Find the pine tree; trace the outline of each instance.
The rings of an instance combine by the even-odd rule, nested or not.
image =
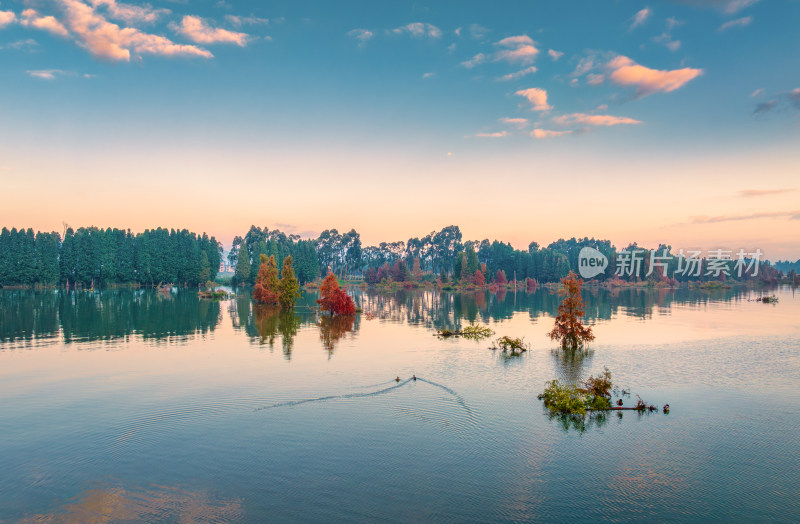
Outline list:
[[[298,282],[294,272],[292,255],[290,255],[284,259],[279,286],[279,300],[282,306],[288,308],[293,308],[297,299],[301,295]]]

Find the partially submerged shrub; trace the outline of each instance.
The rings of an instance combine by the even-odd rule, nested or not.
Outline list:
[[[470,339],[477,340],[491,336],[495,333],[493,330],[487,326],[483,326],[472,324],[460,330],[461,336],[465,337]]]
[[[507,336],[503,336],[495,341],[495,346],[491,349],[500,349],[503,351],[508,351],[519,354],[528,350],[530,346],[524,342],[524,338],[512,338]]]
[[[552,413],[574,415],[585,415],[587,411],[601,411],[611,409],[611,394],[613,387],[610,370],[605,368],[603,373],[596,377],[590,376],[583,384],[583,388],[568,384],[562,384],[558,379],[548,382],[545,390],[538,397]]]

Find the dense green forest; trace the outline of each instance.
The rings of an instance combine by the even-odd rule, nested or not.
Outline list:
[[[161,283],[196,286],[214,278],[218,272],[223,248],[214,237],[192,233],[186,230],[169,230],[160,228],[135,234],[127,230],[90,228],[67,228],[63,238],[56,232],[35,232],[31,229],[3,229],[0,233],[0,286],[53,286],[57,285],[89,287],[116,284],[157,285]]]
[[[680,282],[754,278],[751,271],[738,276],[735,257],[723,263],[727,274],[711,271],[714,262],[703,257],[697,261],[696,270],[680,273],[689,261],[664,244],[651,250],[632,244],[619,249],[606,240],[588,238],[561,239],[544,247],[532,241],[526,249],[515,249],[511,244],[496,240],[464,240],[458,226],[449,226],[422,237],[365,247],[357,230],[341,233],[334,229],[325,230],[315,239],[304,239],[297,235],[252,226],[245,235],[235,237],[227,259],[234,271],[233,284],[252,284],[257,274],[260,255],[274,256],[279,261],[292,256],[297,279],[301,285],[315,280],[331,271],[341,278],[363,279],[371,284],[387,281],[436,281],[456,283],[503,283],[514,279],[518,281],[555,282],[572,270],[577,272],[579,251],[585,247],[595,248],[608,258],[609,269],[595,278],[600,281],[612,279]],[[135,234],[128,230],[91,228],[66,229],[63,239],[57,232],[35,232],[31,229],[3,229],[0,235],[0,286],[67,285],[95,286],[133,283],[143,285],[171,284],[193,286],[215,279],[221,260],[222,248],[215,238],[180,230],[158,228]],[[614,275],[622,252],[639,252],[640,262],[637,273]],[[773,283],[780,277],[778,270],[761,260],[756,279]],[[779,267],[787,273],[797,265],[782,261]],[[650,266],[666,253],[669,261]]]
[[[246,235],[235,238],[227,259],[235,270],[234,283],[253,283],[260,254],[275,255],[278,261],[290,253],[294,259],[299,281],[305,283],[325,274],[330,270],[342,278],[362,278],[370,285],[388,279],[402,282],[427,279],[454,282],[469,282],[478,269],[491,282],[516,279],[520,281],[531,279],[537,282],[556,282],[571,270],[577,271],[579,252],[584,247],[594,247],[608,258],[610,269],[596,278],[601,281],[614,278],[620,251],[607,240],[588,238],[559,240],[544,247],[535,242],[530,243],[527,250],[516,249],[510,244],[495,240],[465,241],[458,226],[449,226],[420,238],[411,238],[406,242],[381,243],[376,246],[363,246],[358,232],[339,233],[336,229],[324,230],[316,240],[303,240],[298,236],[252,226]],[[696,271],[676,273],[687,266],[687,259],[672,253],[671,246],[661,244],[656,249],[646,249],[632,243],[623,250],[637,250],[641,260],[639,278],[643,280],[663,280],[665,272],[674,282],[717,280],[726,279],[709,270],[709,260],[702,258]],[[776,281],[779,276],[776,270],[761,260],[757,276],[759,280]],[[730,279],[741,280],[752,278],[751,271],[738,278],[735,258],[724,263]],[[671,260],[650,273],[651,256],[662,257],[666,252]],[[619,275],[620,280],[636,280],[635,274]]]

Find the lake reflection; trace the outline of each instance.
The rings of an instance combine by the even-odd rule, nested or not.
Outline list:
[[[740,289],[718,290],[585,289],[588,316],[598,339],[586,352],[564,353],[547,338],[559,300],[554,291],[542,287],[533,292],[453,294],[427,290],[350,290],[363,314],[346,319],[317,313],[314,293],[306,293],[293,311],[254,305],[246,293],[224,302],[201,300],[190,289],[160,294],[150,290],[113,290],[91,293],[0,291],[0,521],[312,521],[457,521],[800,520],[800,324],[800,300],[789,287],[771,291],[781,299],[777,306],[751,301],[761,293]],[[671,403],[672,414],[614,414],[580,421],[551,418],[536,397],[549,379],[580,381],[608,366],[616,383],[654,404]],[[497,334],[524,337],[532,349],[513,359],[489,350],[491,340],[439,339],[435,329],[457,329],[473,322],[489,325]]]

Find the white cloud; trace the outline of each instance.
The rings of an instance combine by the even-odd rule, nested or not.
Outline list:
[[[269,19],[257,17],[252,15],[248,16],[243,16],[231,15],[229,14],[225,16],[226,21],[232,25],[238,28],[244,25],[269,25]]]
[[[594,86],[602,84],[605,78],[605,76],[601,74],[588,74],[586,78],[587,82],[587,84]]]
[[[420,38],[425,37],[437,39],[442,36],[441,30],[437,27],[428,23],[415,22],[393,29],[392,32],[396,34],[409,34],[410,36]]]
[[[489,58],[481,52],[472,58],[468,60],[461,62],[461,65],[469,69],[473,68],[478,65],[483,63]]]
[[[520,90],[515,93],[517,95],[526,98],[532,105],[532,110],[537,111],[547,111],[553,108],[547,104],[547,94],[546,90],[539,88],[527,88],[529,89]]]
[[[54,80],[58,76],[66,74],[64,71],[56,69],[49,69],[45,70],[27,70],[26,73],[32,77],[47,80]]]
[[[666,47],[671,51],[675,52],[680,48],[681,44],[681,40],[673,40],[672,37],[668,32],[665,32],[660,35],[651,39],[656,43],[662,44]]]
[[[424,79],[433,78],[431,77],[435,76],[435,72],[427,72],[423,74],[422,77]]]
[[[649,7],[645,7],[639,11],[632,17],[632,22],[630,28],[631,30],[645,23],[650,17],[652,15],[652,11]]]
[[[550,56],[553,61],[557,61],[565,54],[562,52],[551,49],[548,50],[548,55]]]
[[[348,32],[347,35],[354,38],[359,41],[359,46],[363,47],[366,43],[368,41],[374,37],[374,33],[366,29],[354,29]]]
[[[537,72],[536,66],[531,66],[516,72],[507,74],[502,76],[497,79],[500,81],[506,81],[515,80],[536,72]]]
[[[751,16],[747,16],[729,21],[722,24],[717,30],[721,32],[731,28],[738,27],[744,27],[750,25],[753,19]]]
[[[116,2],[116,0],[89,0],[92,6],[96,8],[104,6],[109,18],[121,20],[130,24],[138,22],[151,23],[155,22],[161,17],[171,13],[170,9],[160,8],[157,9],[147,4],[140,6]]]

